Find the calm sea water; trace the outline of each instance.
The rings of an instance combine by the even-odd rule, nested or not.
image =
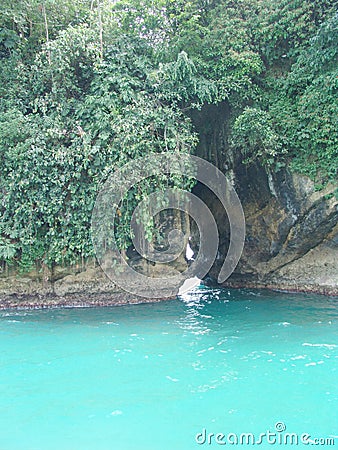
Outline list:
[[[308,434],[311,440],[338,436],[338,299],[307,295],[291,295],[269,292],[209,289],[201,287],[183,298],[163,303],[105,308],[0,311],[0,450],[188,450],[198,448],[226,448],[244,433],[252,433],[257,441],[260,433],[274,432],[279,440],[287,433]],[[297,448],[278,440],[275,445],[281,448]],[[262,449],[274,448],[263,437]],[[222,433],[225,437],[218,436],[218,442],[226,442],[225,447],[215,442],[217,433]]]

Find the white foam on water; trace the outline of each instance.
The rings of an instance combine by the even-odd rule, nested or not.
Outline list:
[[[181,296],[183,296],[197,286],[199,286],[201,282],[201,281],[198,277],[194,276],[193,278],[190,278],[184,281],[184,282],[179,289],[178,295]]]
[[[173,382],[178,382],[179,380],[175,378],[173,378],[170,376],[166,376],[167,379]]]
[[[334,344],[315,344],[307,343],[303,343],[302,346],[318,347],[322,347],[330,349],[330,350],[335,348],[338,346]]]

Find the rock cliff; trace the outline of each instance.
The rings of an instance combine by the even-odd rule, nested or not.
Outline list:
[[[220,106],[208,106],[192,115],[192,119],[200,135],[200,144],[198,150],[198,155],[209,160],[218,166],[231,180],[240,198],[246,218],[246,237],[244,250],[240,261],[235,271],[225,284],[229,286],[246,286],[269,287],[293,290],[313,291],[338,294],[338,203],[335,194],[336,186],[330,185],[320,191],[316,191],[314,183],[308,178],[292,172],[286,167],[276,172],[263,168],[259,162],[248,165],[243,164],[241,155],[229,150],[228,137],[229,109],[226,103]],[[226,254],[229,240],[229,229],[225,214],[216,198],[201,186],[197,186],[194,191],[207,202],[215,217],[220,231],[220,252],[219,257],[210,273],[211,278],[217,278],[218,271]]]

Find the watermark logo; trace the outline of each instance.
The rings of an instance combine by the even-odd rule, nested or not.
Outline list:
[[[323,437],[314,437],[308,433],[303,433],[287,432],[285,422],[279,421],[275,423],[273,431],[269,430],[261,433],[254,433],[250,432],[236,433],[231,432],[227,433],[218,432],[218,433],[207,432],[205,428],[201,432],[196,434],[195,441],[198,445],[225,445],[238,446],[259,445],[257,446],[266,445],[293,446],[306,445],[329,446],[334,446],[337,436]]]
[[[118,286],[127,292],[149,298],[170,298],[188,291],[208,273],[216,258],[219,244],[218,230],[214,216],[206,204],[199,198],[187,190],[175,188],[162,189],[142,198],[133,213],[129,225],[133,239],[133,245],[139,254],[153,265],[161,265],[162,269],[183,254],[186,250],[189,237],[183,233],[181,229],[173,228],[167,235],[169,249],[160,252],[147,240],[144,225],[137,217],[142,217],[142,212],[146,212],[148,217],[154,217],[162,211],[169,209],[184,212],[197,223],[200,240],[198,254],[184,271],[175,270],[171,265],[167,272],[162,270],[159,277],[139,272],[130,265],[124,253],[119,250],[118,239],[115,226],[120,205],[128,191],[151,177],[183,177],[188,175],[204,185],[218,198],[224,209],[224,215],[228,217],[230,232],[230,240],[227,254],[218,276],[218,282],[224,282],[234,270],[243,250],[245,235],[245,221],[242,206],[233,186],[223,173],[212,164],[196,156],[168,152],[150,155],[131,161],[113,173],[108,179],[99,193],[93,210],[91,229],[92,239],[97,260],[108,277]]]

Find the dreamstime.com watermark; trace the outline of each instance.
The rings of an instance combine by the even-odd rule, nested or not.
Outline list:
[[[169,298],[186,292],[199,283],[207,274],[216,260],[219,243],[218,228],[214,217],[206,203],[188,190],[169,187],[171,178],[181,179],[187,176],[207,187],[219,201],[224,209],[224,218],[228,220],[230,237],[228,251],[218,276],[218,283],[224,282],[234,270],[240,258],[243,249],[245,236],[245,220],[241,203],[232,184],[222,172],[212,164],[199,157],[182,153],[167,152],[165,153],[153,153],[129,162],[114,172],[104,184],[97,197],[93,211],[91,225],[91,234],[96,257],[102,269],[115,284],[127,292],[149,298]],[[197,256],[185,271],[180,271],[169,264],[178,260],[185,250],[186,243],[189,237],[184,235],[182,229],[172,228],[167,236],[169,250],[159,251],[147,239],[143,220],[137,220],[138,217],[155,217],[165,210],[175,210],[186,215],[194,221],[198,228],[199,236],[199,247]],[[124,224],[125,229],[130,228],[134,247],[144,260],[162,268],[160,276],[156,277],[138,271],[130,265],[124,253],[119,250],[118,238],[115,234],[116,223],[122,218],[118,217],[119,205],[125,201],[127,193],[147,181],[151,184],[155,178],[168,181],[166,190],[160,189],[146,196],[141,197],[129,223]]]
[[[306,445],[325,446],[334,446],[336,442],[337,436],[321,437],[314,437],[308,433],[303,433],[287,432],[285,422],[277,422],[274,426],[274,431],[268,430],[264,432],[260,433],[244,432],[239,434],[231,432],[227,433],[217,432],[219,433],[208,432],[205,428],[195,436],[195,442],[200,445],[229,445],[234,446],[263,445],[263,448],[265,445],[292,446]]]

